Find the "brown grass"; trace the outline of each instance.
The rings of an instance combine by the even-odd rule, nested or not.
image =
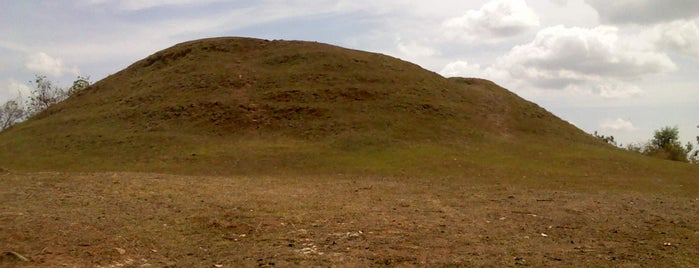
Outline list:
[[[269,266],[289,267],[400,267],[543,266],[691,267],[699,263],[699,197],[693,189],[667,181],[658,181],[658,187],[651,192],[622,186],[536,187],[522,183],[485,182],[454,178],[401,178],[344,176],[320,177],[220,177],[125,173],[43,173],[11,174],[0,175],[3,187],[0,191],[0,251],[19,253],[32,261],[26,263],[8,254],[0,258],[0,266],[9,267],[212,267]]]

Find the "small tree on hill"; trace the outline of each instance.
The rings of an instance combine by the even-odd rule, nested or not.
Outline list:
[[[21,95],[14,100],[9,100],[0,106],[0,132],[23,120],[45,110],[49,107],[62,101],[88,88],[91,84],[89,76],[78,76],[71,86],[65,90],[58,87],[44,75],[36,75],[34,81],[29,83],[34,87],[30,93],[29,97],[26,103],[21,102]]]
[[[654,133],[654,137],[651,141],[649,148],[646,148],[644,153],[648,155],[654,156],[671,160],[678,161],[688,162],[688,154],[693,150],[693,146],[690,142],[683,146],[679,140],[679,131],[678,127],[671,127],[667,126],[655,131]]]
[[[683,146],[679,140],[679,129],[676,127],[665,127],[654,131],[654,138],[644,143],[630,143],[623,147],[627,150],[649,156],[676,161],[695,163],[699,163],[699,151],[694,151],[693,143],[689,142]],[[699,142],[699,137],[697,137],[697,141]]]
[[[73,85],[65,90],[57,86],[44,75],[36,75],[33,84],[33,89],[30,93],[26,111],[29,117],[45,110],[49,107],[56,104],[85,89],[90,86],[89,76],[85,77],[79,75],[73,83]]]
[[[78,76],[76,80],[74,81],[72,86],[66,91],[66,95],[65,98],[67,98],[85,89],[90,86],[91,82],[89,76],[84,77],[82,76]]]
[[[66,94],[64,90],[54,85],[52,81],[48,80],[46,76],[42,75],[36,75],[33,85],[34,87],[30,93],[29,99],[27,105],[27,110],[30,116],[36,114],[45,110],[49,107],[63,100]]]
[[[690,155],[688,158],[689,162],[693,164],[699,164],[699,148],[692,153]],[[698,145],[699,143],[699,136],[697,136],[696,138]],[[699,126],[697,126],[698,127],[699,129]]]
[[[21,101],[15,100],[11,100],[4,103],[0,108],[0,132],[8,128],[22,120],[24,118],[25,112],[21,105]]]
[[[679,138],[679,131],[678,127],[670,127],[668,126],[654,131],[654,137],[652,141],[654,146],[661,148],[680,145]]]

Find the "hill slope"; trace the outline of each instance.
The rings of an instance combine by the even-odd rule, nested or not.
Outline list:
[[[530,174],[540,176],[579,176],[599,174],[624,174],[630,170],[664,172],[657,162],[616,151],[539,107],[486,80],[461,78],[444,78],[410,63],[386,56],[317,43],[293,41],[272,41],[244,38],[216,38],[186,42],[158,52],[99,82],[79,94],[0,134],[0,159],[4,167],[27,170],[125,170],[225,174],[301,172],[305,173],[440,174],[492,177]]]

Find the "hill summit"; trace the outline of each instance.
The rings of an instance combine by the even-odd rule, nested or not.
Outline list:
[[[198,173],[354,172],[388,174],[467,174],[478,176],[497,174],[562,174],[579,165],[575,161],[591,153],[608,152],[612,149],[533,103],[527,101],[489,81],[472,78],[445,78],[411,63],[384,55],[348,49],[320,43],[296,41],[272,41],[248,38],[226,37],[185,42],[153,54],[102,80],[65,101],[0,134],[0,158],[5,167],[32,170],[119,170]],[[546,165],[554,161],[560,165]]]

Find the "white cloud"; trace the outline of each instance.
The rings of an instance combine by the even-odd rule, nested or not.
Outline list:
[[[651,38],[658,48],[674,52],[691,56],[695,58],[699,59],[699,28],[695,20],[679,20],[673,22],[656,25],[650,32]]]
[[[644,95],[644,91],[637,86],[632,84],[612,80],[605,83],[600,83],[597,85],[593,86],[593,92],[604,98],[617,99],[624,99],[634,97],[638,97]]]
[[[583,82],[576,84],[570,85],[565,89],[584,95],[593,95],[601,97],[605,99],[625,99],[644,96],[646,94],[642,89],[635,85],[630,83],[608,78],[587,82]]]
[[[57,77],[62,75],[66,73],[76,75],[80,74],[78,68],[74,66],[70,67],[66,66],[61,59],[52,57],[44,52],[37,52],[29,55],[26,62],[25,61],[25,66],[28,70]]]
[[[25,83],[22,83],[14,79],[9,79],[9,88],[10,90],[14,90],[13,94],[18,94],[24,97],[28,96],[31,90],[29,86]]]
[[[495,74],[502,79],[512,80],[521,86],[549,89],[572,89],[578,91],[586,91],[603,97],[612,98],[627,97],[639,95],[641,90],[627,82],[649,75],[674,71],[676,66],[667,55],[653,51],[644,49],[644,45],[628,45],[630,40],[621,40],[616,27],[599,26],[594,28],[565,27],[560,25],[541,30],[532,42],[514,47],[503,56],[498,58],[492,66],[488,68],[488,73]]]
[[[617,119],[607,119],[603,121],[600,125],[600,128],[604,131],[623,131],[627,132],[634,131],[637,129],[631,122],[620,118],[615,118]]]
[[[416,59],[429,57],[440,54],[439,52],[429,47],[421,45],[413,41],[408,43],[403,42],[399,41],[397,46],[399,52],[403,55],[409,60],[416,60]]]
[[[483,71],[479,64],[471,64],[466,61],[456,61],[448,64],[439,72],[442,76],[449,77],[483,77]]]
[[[693,0],[671,0],[667,1],[653,0],[616,0],[612,1],[606,0],[584,0],[591,6],[596,9],[602,22],[607,23],[624,23],[651,24],[659,22],[690,18],[699,16],[699,1]]]
[[[20,44],[15,43],[4,40],[0,40],[0,48],[16,51],[21,52],[27,52],[27,48],[24,46]]]
[[[6,79],[0,86],[0,103],[3,103],[8,100],[17,98],[18,95],[26,98],[30,94],[30,89],[28,85],[20,82],[14,79]]]
[[[539,25],[539,18],[533,10],[529,8],[524,0],[492,0],[484,5],[480,10],[470,10],[464,15],[460,17],[451,18],[443,22],[442,25],[445,35],[451,39],[459,39],[467,41],[497,41],[502,39],[520,34],[531,28]]]

